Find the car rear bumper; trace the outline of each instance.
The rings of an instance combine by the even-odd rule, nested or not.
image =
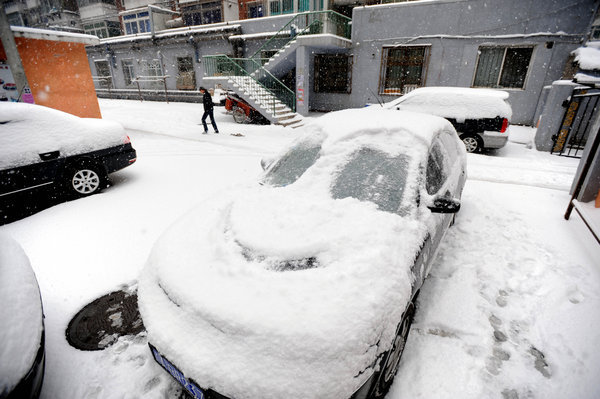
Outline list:
[[[137,154],[135,149],[129,143],[120,146],[114,147],[110,149],[110,153],[106,154],[101,157],[101,161],[105,168],[107,173],[111,173],[124,168],[134,163],[137,159]]]
[[[485,148],[490,148],[495,149],[504,147],[506,145],[509,136],[508,133],[504,133],[489,131],[484,131],[482,135],[483,140]]]

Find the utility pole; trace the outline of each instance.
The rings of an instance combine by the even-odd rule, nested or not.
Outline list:
[[[29,88],[28,82],[25,73],[20,55],[19,55],[13,33],[10,27],[4,7],[4,0],[0,0],[0,38],[6,54],[8,63],[16,83],[20,99],[25,88]]]

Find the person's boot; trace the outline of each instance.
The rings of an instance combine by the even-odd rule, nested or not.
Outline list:
[[[202,134],[208,134],[208,131],[205,130]]]

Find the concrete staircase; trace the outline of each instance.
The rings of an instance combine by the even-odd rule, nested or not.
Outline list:
[[[223,77],[215,77],[205,78],[205,80],[211,80],[222,84],[222,86],[227,87],[233,91],[251,105],[273,124],[296,128],[304,125],[303,117],[299,114],[293,111],[276,97],[273,93],[262,86],[256,80],[249,76],[225,76]]]

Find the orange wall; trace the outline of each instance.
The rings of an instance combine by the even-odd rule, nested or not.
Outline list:
[[[100,110],[84,45],[83,43],[63,42],[15,37],[15,40],[34,99],[35,103],[83,117],[101,118]]]

